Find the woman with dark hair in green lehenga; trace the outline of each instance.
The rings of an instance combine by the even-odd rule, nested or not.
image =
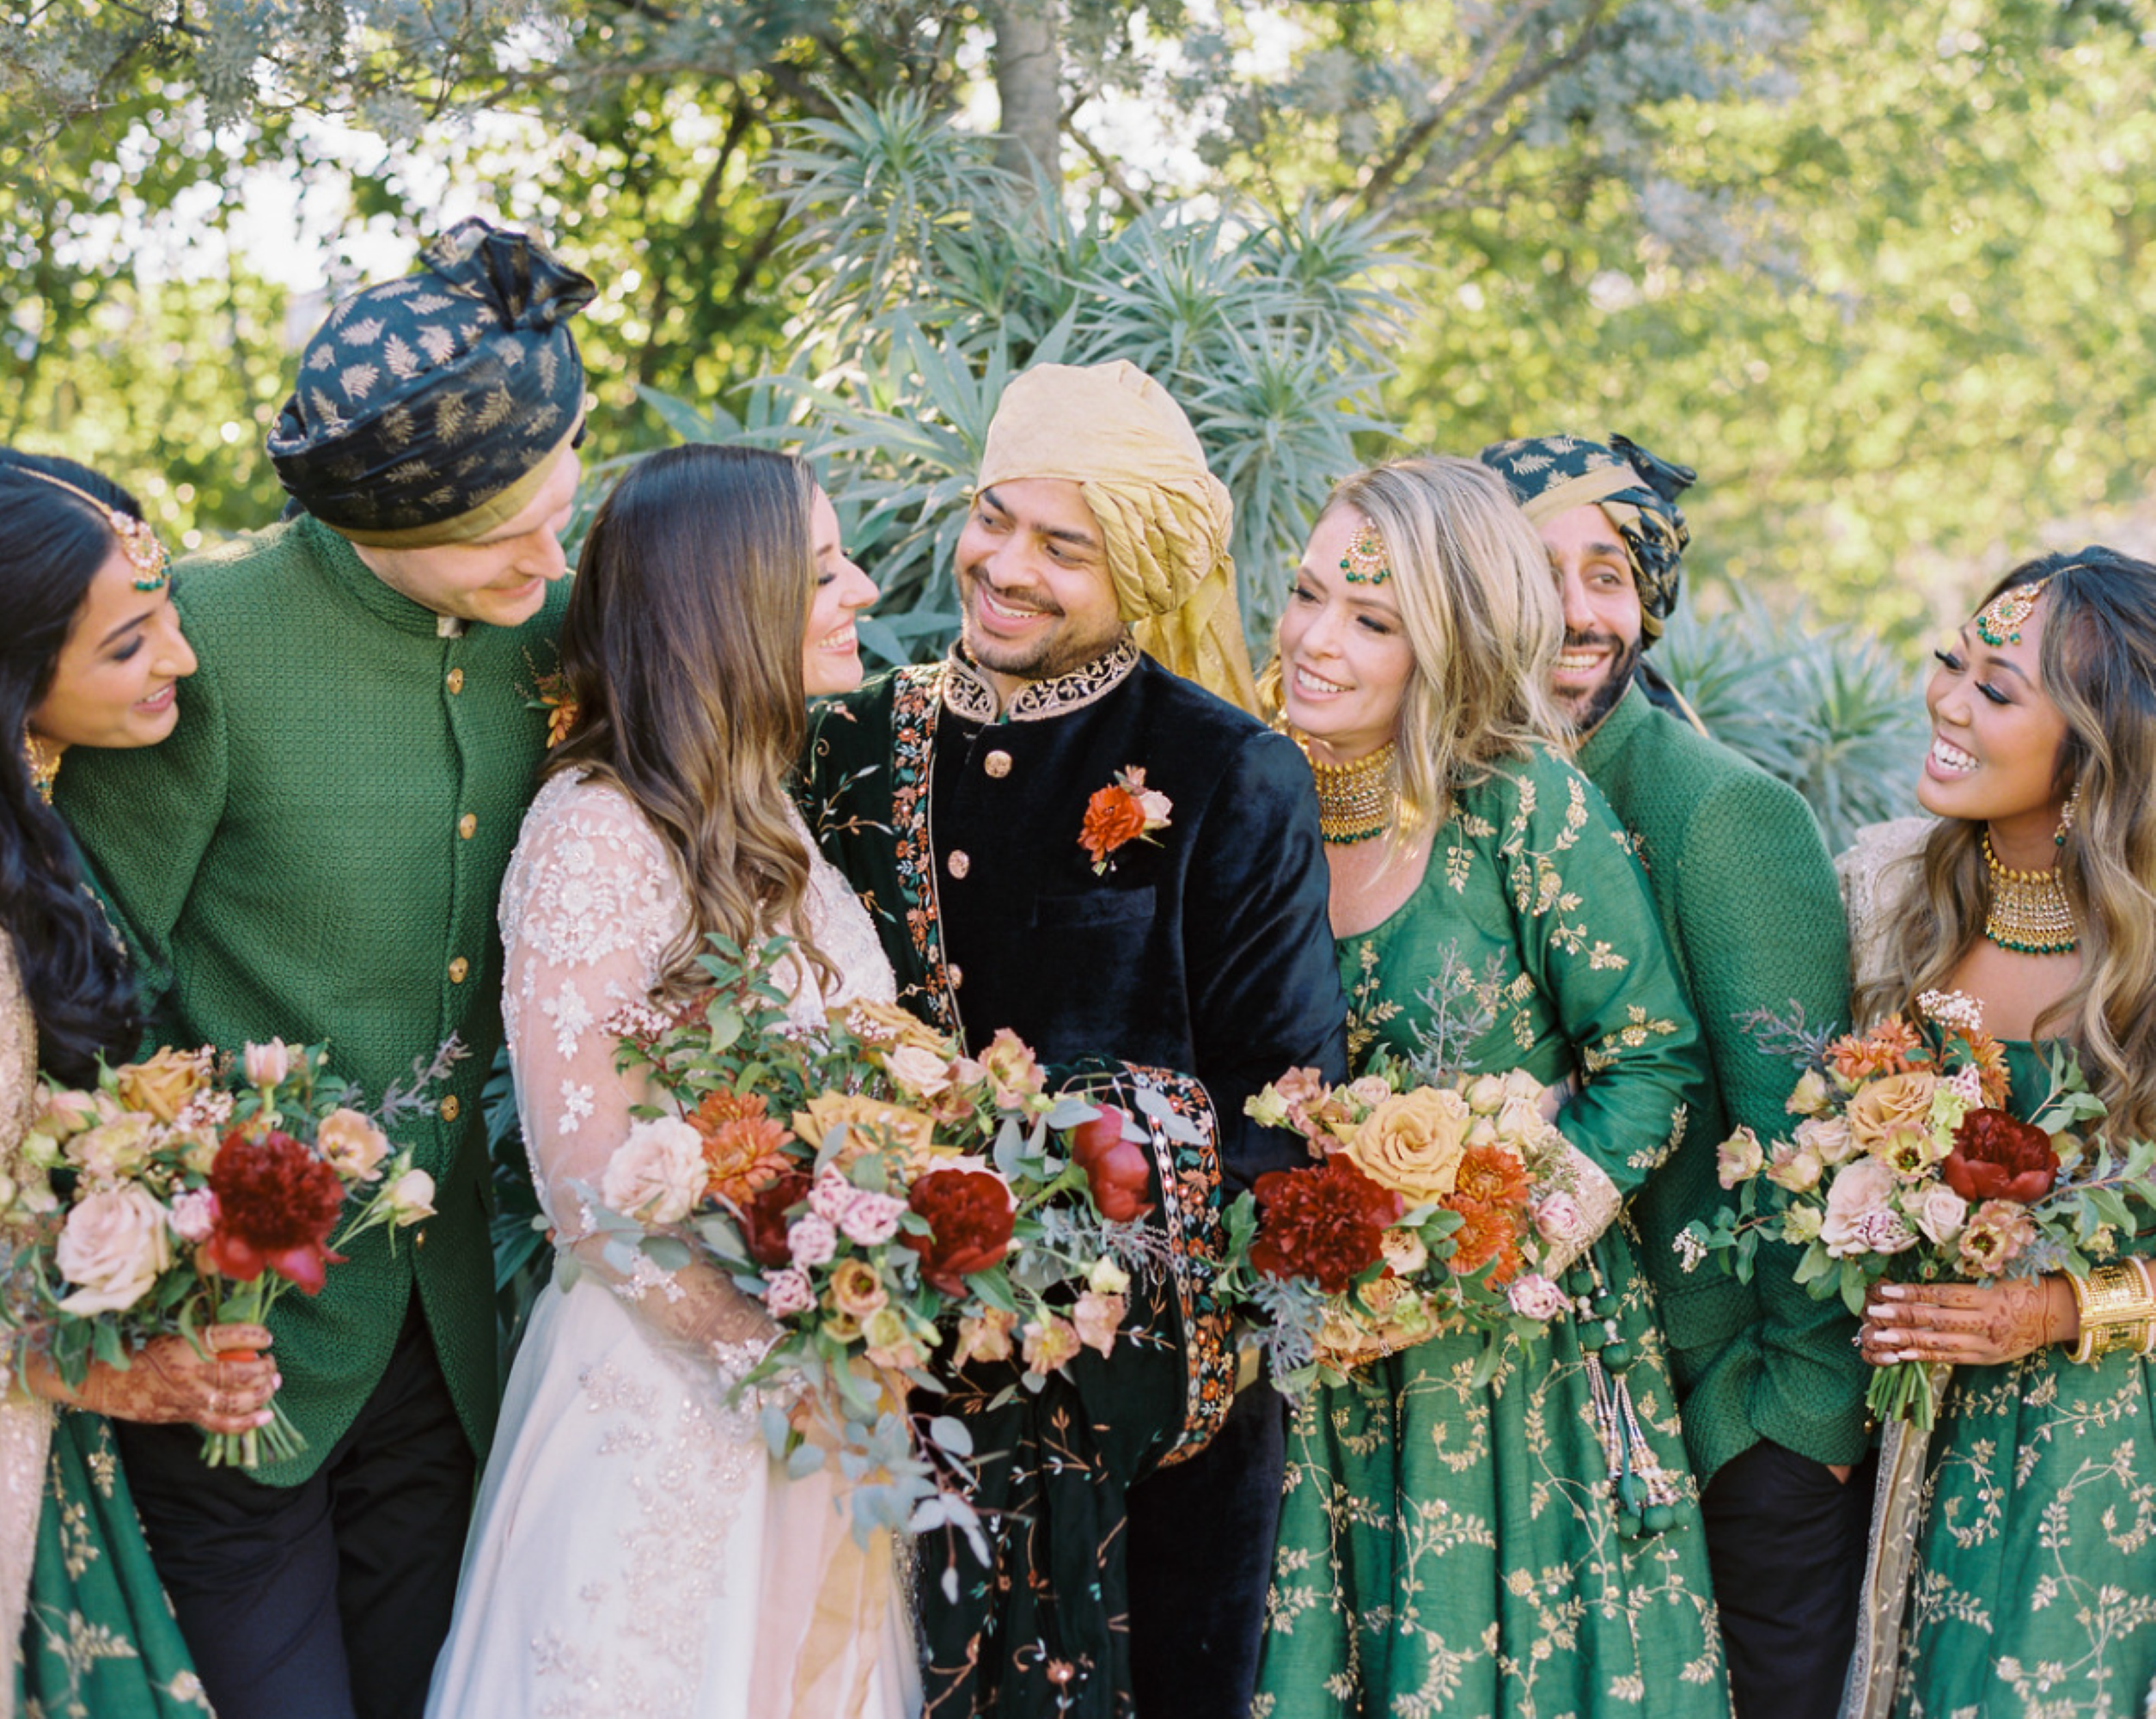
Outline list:
[[[195,667],[170,601],[163,552],[127,492],[73,462],[0,451],[0,1220],[34,1215],[44,1174],[22,1156],[37,1108],[36,1068],[72,1083],[94,1082],[100,1057],[121,1061],[134,1053],[136,1029],[124,955],[82,883],[71,841],[48,803],[52,780],[70,746],[147,746],[164,738],[176,719],[177,682]],[[206,1355],[176,1337],[155,1340],[120,1371],[97,1361],[77,1389],[60,1381],[30,1330],[7,1355],[0,1400],[0,1618],[16,1627],[0,1710],[138,1719],[209,1710],[148,1551],[112,1442],[107,1417],[196,1424],[220,1433],[252,1430],[275,1386],[270,1360],[219,1358],[219,1350],[265,1350],[267,1331],[238,1324],[204,1331]]]
[[[2156,566],[2098,547],[2032,560],[2008,573],[1939,657],[1926,692],[1933,732],[1915,791],[1930,817],[1872,827],[1842,860],[1860,1023],[1910,1011],[1921,992],[1958,989],[1982,1005],[1984,1027],[2004,1043],[2013,1110],[2026,1119],[2049,1092],[2049,1055],[2070,1049],[2109,1114],[2098,1128],[2114,1142],[2156,1138]],[[1875,1287],[1860,1337],[1869,1361],[1922,1361],[1951,1369],[1929,1439],[1899,1421],[1887,1428],[1848,1716],[2044,1719],[2143,1714],[2156,1695],[2156,1266],[2146,1212],[2141,1234],[2113,1237],[2117,1251],[2080,1280],[2055,1271],[1973,1282]]]
[[[1344,1387],[1320,1389],[1294,1421],[1257,1714],[1280,1719],[1437,1713],[1727,1716],[1728,1700],[1704,1542],[1648,1283],[1636,1266],[1619,1210],[1677,1142],[1704,1056],[1645,880],[1608,806],[1558,751],[1562,726],[1547,693],[1563,626],[1543,549],[1499,478],[1471,461],[1416,457],[1350,477],[1329,499],[1295,575],[1279,634],[1281,711],[1317,772],[1354,1066],[1380,1049],[1411,1054],[1431,1017],[1430,988],[1450,957],[1484,984],[1495,1016],[1467,1054],[1481,1073],[1530,1072],[1570,1148],[1577,1190],[1543,1204],[1537,1222],[1573,1263],[1561,1274],[1570,1302],[1542,1337],[1512,1346],[1489,1384],[1474,1379],[1482,1337],[1455,1331],[1366,1362]]]

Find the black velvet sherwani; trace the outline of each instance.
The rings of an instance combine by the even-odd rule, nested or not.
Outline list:
[[[910,1007],[977,1050],[1008,1025],[1050,1064],[1104,1058],[1194,1075],[1211,1097],[1229,1189],[1307,1160],[1300,1140],[1244,1118],[1243,1100],[1292,1067],[1316,1066],[1330,1081],[1345,1079],[1345,1009],[1328,918],[1328,878],[1310,769],[1293,743],[1201,688],[1164,670],[1125,641],[1082,671],[1024,687],[1006,708],[963,657],[892,672],[818,708],[812,719],[804,813],[824,852],[864,896]],[[1282,1465],[1280,1404],[1263,1386],[1246,1389],[1204,1453],[1143,1480],[1129,1503],[1130,1651],[1138,1712],[1147,1719],[1247,1715],[1261,1636]],[[1170,802],[1167,827],[1115,848],[1101,872],[1079,839],[1090,798],[1132,768]]]

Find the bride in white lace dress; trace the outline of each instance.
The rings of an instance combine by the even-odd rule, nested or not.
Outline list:
[[[501,898],[505,1019],[522,1129],[556,1247],[577,1260],[566,1291],[543,1290],[512,1373],[466,1551],[451,1633],[437,1667],[427,1712],[450,1719],[647,1715],[699,1719],[833,1719],[917,1713],[919,1680],[889,1540],[857,1547],[828,1471],[790,1481],[768,1453],[754,1394],[730,1408],[728,1392],[775,1333],[761,1306],[700,1263],[658,1282],[624,1282],[587,1234],[578,1185],[594,1190],[647,1091],[616,1072],[609,1017],[624,1006],[695,988],[692,957],[707,930],[747,943],[779,929],[804,939],[821,959],[795,962],[792,1019],[819,1022],[828,1004],[860,996],[889,1000],[893,981],[865,910],[813,847],[783,791],[803,735],[803,694],[844,689],[861,678],[852,618],[876,589],[844,556],[832,507],[797,460],[743,450],[689,446],[650,456],[617,487],[592,525],[563,633],[562,662],[579,713],[527,818]]]

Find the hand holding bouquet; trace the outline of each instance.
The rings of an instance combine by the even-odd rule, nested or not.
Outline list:
[[[1543,1086],[1529,1074],[1461,1075],[1424,1084],[1409,1067],[1382,1061],[1357,1080],[1328,1089],[1313,1069],[1296,1069],[1249,1102],[1247,1113],[1265,1125],[1293,1127],[1310,1145],[1312,1165],[1261,1176],[1229,1220],[1255,1280],[1249,1293],[1270,1320],[1262,1338],[1280,1388],[1298,1393],[1317,1382],[1341,1383],[1353,1367],[1451,1330],[1479,1330],[1489,1337],[1477,1370],[1478,1383],[1494,1374],[1507,1335],[1532,1335],[1573,1305],[1556,1280],[1578,1248],[1573,1153],[1542,1112]]]
[[[1791,1055],[1801,1072],[1786,1106],[1796,1121],[1788,1137],[1765,1143],[1743,1128],[1719,1146],[1719,1181],[1739,1196],[1738,1206],[1688,1227],[1675,1244],[1689,1271],[1712,1252],[1729,1253],[1740,1276],[1749,1277],[1762,1234],[1804,1247],[1795,1278],[1818,1299],[1837,1294],[1859,1316],[1875,1282],[1994,1282],[2063,1272],[2081,1278],[2135,1229],[2130,1202],[2156,1211],[2156,1147],[2138,1141],[2117,1148],[2080,1130],[2105,1114],[2067,1053],[2054,1055],[2049,1089],[2024,1123],[2006,1108],[2011,1094],[2003,1050],[1982,1026],[1979,1005],[1963,994],[1931,992],[1920,998],[1917,1023],[1896,1019],[1829,1041],[1767,1013],[1754,1018],[1763,1050]],[[1935,1410],[1925,1361],[1903,1361],[1876,1367],[1866,1400],[1875,1416],[1932,1426]]]
[[[1051,1095],[1031,1050],[1005,1030],[974,1058],[897,1006],[861,1002],[835,1011],[820,1031],[791,1031],[773,972],[788,956],[783,937],[749,954],[713,937],[712,991],[693,1007],[670,1014],[638,1006],[617,1015],[623,1068],[642,1072],[666,1102],[639,1116],[587,1198],[591,1230],[606,1235],[606,1262],[629,1282],[657,1281],[701,1256],[762,1305],[780,1333],[741,1386],[804,1386],[827,1421],[815,1436],[776,1401],[765,1408],[766,1436],[797,1474],[833,1456],[849,1481],[857,1532],[951,1526],[976,1533],[963,1494],[971,1442],[957,1417],[906,1414],[901,1388],[942,1392],[930,1363],[1017,1361],[1020,1386],[1033,1389],[1088,1347],[1109,1355],[1122,1330],[1131,1272],[1149,1268],[1160,1244],[1136,1224],[1149,1211],[1150,1138],[1121,1113],[1071,1092]]]
[[[407,1225],[431,1214],[432,1178],[393,1149],[378,1123],[412,1103],[412,1092],[390,1092],[375,1118],[351,1107],[349,1086],[327,1075],[326,1052],[272,1043],[247,1046],[235,1068],[211,1046],[184,1053],[165,1049],[146,1061],[106,1071],[89,1092],[45,1084],[22,1153],[24,1177],[0,1187],[0,1225],[10,1237],[4,1316],[72,1392],[81,1391],[94,1360],[123,1374],[159,1339],[179,1338],[206,1362],[208,1327],[260,1326],[286,1287],[318,1294],[340,1246],[376,1227]],[[274,1402],[261,1428],[209,1432],[203,1448],[206,1463],[250,1466],[303,1449],[302,1438]],[[92,1396],[119,1411],[168,1396],[146,1378],[139,1390]],[[418,1083],[437,1078],[461,1052],[452,1041]],[[218,1345],[226,1362],[254,1362],[255,1354]]]

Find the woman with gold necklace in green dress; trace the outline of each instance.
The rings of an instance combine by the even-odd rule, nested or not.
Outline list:
[[[1960,990],[1982,1004],[1985,1028],[2006,1043],[2012,1109],[2026,1117],[2048,1091],[2047,1051],[2070,1047],[2110,1115],[2101,1127],[2115,1141],[2156,1138],[2156,566],[2096,547],[2027,562],[2009,574],[1942,651],[1926,691],[1933,731],[1915,792],[1931,818],[1872,828],[1840,862],[1849,901],[1859,1023],[1909,1011],[1924,990]],[[1977,1283],[1876,1288],[1860,1337],[1867,1361],[1920,1360],[1953,1368],[1929,1442],[1900,1422],[1886,1430],[1869,1581],[1847,1713],[2021,1719],[2141,1715],[2156,1696],[2156,1265],[2146,1232],[2081,1281],[2057,1273]]]
[[[69,747],[154,745],[177,721],[178,682],[195,668],[170,600],[164,551],[127,492],[74,462],[0,450],[0,609],[9,620],[0,642],[0,732],[16,737],[0,760],[0,1173],[16,1212],[46,1173],[21,1156],[36,1109],[35,1068],[82,1086],[95,1082],[99,1056],[124,1061],[137,1049],[125,957],[82,882],[71,842],[49,804],[52,780]],[[254,1325],[206,1329],[204,1355],[177,1337],[152,1341],[124,1372],[95,1361],[79,1389],[66,1387],[40,1349],[34,1329],[0,1353],[0,1623],[12,1628],[0,1713],[87,1714],[100,1719],[170,1719],[209,1710],[150,1557],[110,1439],[108,1416],[244,1433],[258,1424],[275,1384],[269,1358],[219,1359],[219,1350],[266,1350],[270,1333]]]
[[[1487,986],[1495,1016],[1468,1055],[1482,1073],[1525,1068],[1543,1083],[1577,1171],[1577,1193],[1544,1206],[1539,1221],[1576,1261],[1564,1276],[1573,1303],[1542,1338],[1512,1345],[1492,1383],[1473,1381],[1481,1337],[1454,1332],[1361,1365],[1347,1386],[1320,1390],[1295,1415],[1257,1715],[1274,1719],[1432,1714],[1727,1716],[1729,1707],[1702,1532],[1646,1280],[1636,1268],[1619,1209],[1675,1146],[1704,1057],[1643,876],[1602,798],[1560,755],[1561,724],[1547,692],[1563,625],[1543,549],[1500,480],[1472,461],[1424,457],[1396,462],[1347,480],[1328,499],[1296,574],[1279,633],[1280,710],[1316,768],[1332,878],[1332,916],[1351,1006],[1351,1056],[1359,1068],[1377,1048],[1412,1052],[1430,1013],[1426,994],[1450,955]]]

